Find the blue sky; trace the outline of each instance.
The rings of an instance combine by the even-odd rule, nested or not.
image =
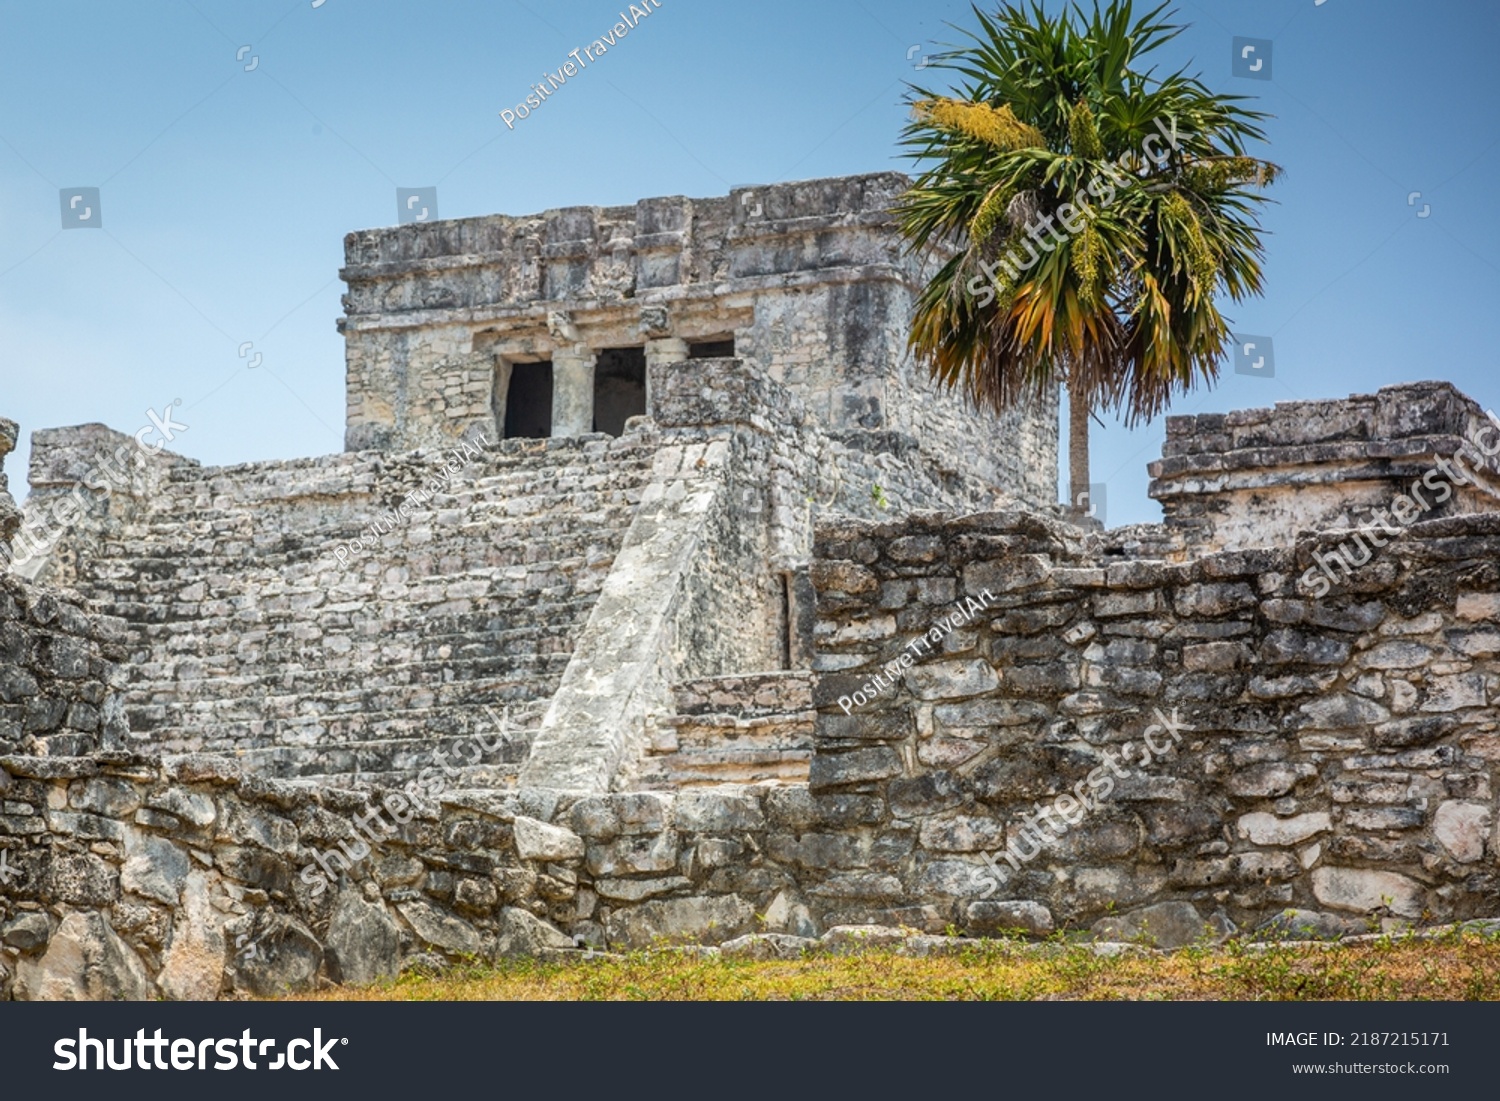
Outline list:
[[[895,143],[905,117],[900,95],[922,57],[971,21],[966,2],[878,0],[669,0],[618,46],[509,131],[498,114],[524,98],[532,82],[617,21],[614,0],[234,0],[0,0],[0,411],[24,429],[97,421],[132,432],[148,423],[145,411],[181,398],[179,451],[210,464],[320,454],[342,449],[344,357],[337,331],[343,234],[396,221],[396,187],[437,186],[442,217],[625,203],[660,194],[718,195],[737,185],[905,168]],[[1274,338],[1275,378],[1224,375],[1218,387],[1179,398],[1173,413],[1213,411],[1361,392],[1412,379],[1447,378],[1487,406],[1500,404],[1489,320],[1499,285],[1500,223],[1491,194],[1500,156],[1493,76],[1500,6],[1463,0],[1196,0],[1175,5],[1189,30],[1160,55],[1164,67],[1191,63],[1214,89],[1256,96],[1271,119],[1267,155],[1288,169],[1268,210],[1267,296],[1229,310],[1236,331]],[[1160,453],[1161,420],[1130,433],[1113,422],[1094,434],[1094,480],[1107,484],[1109,524],[1158,519],[1144,465]],[[103,232],[61,229],[60,188],[100,187]],[[1271,39],[1271,81],[1232,75],[1233,37]],[[7,465],[15,491],[24,487],[25,443]]]

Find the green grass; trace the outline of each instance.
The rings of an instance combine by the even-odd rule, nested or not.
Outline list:
[[[1060,939],[1041,944],[1002,940],[977,941],[941,956],[917,957],[879,948],[850,955],[812,954],[797,960],[761,962],[660,950],[551,963],[520,961],[496,966],[464,965],[437,976],[407,975],[398,980],[365,988],[339,987],[306,997],[313,1000],[358,1001],[702,1000],[1500,1000],[1500,940],[1475,934],[1454,932],[1436,938],[1386,937],[1354,944],[1201,946],[1169,954],[1131,952],[1108,958]]]

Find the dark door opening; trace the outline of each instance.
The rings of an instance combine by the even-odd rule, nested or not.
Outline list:
[[[596,357],[594,380],[594,431],[620,437],[628,418],[646,414],[646,360],[644,347],[608,349],[600,352]]]
[[[512,364],[505,406],[504,438],[547,438],[551,436],[553,409],[553,366],[550,362]]]

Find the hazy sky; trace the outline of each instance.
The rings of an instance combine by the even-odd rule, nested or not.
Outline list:
[[[8,461],[14,491],[25,488],[26,437],[34,428],[99,421],[132,433],[176,398],[180,452],[213,464],[341,451],[344,403],[339,271],[345,232],[396,222],[396,188],[436,186],[443,218],[629,202],[656,194],[721,195],[734,185],[898,169],[903,87],[926,51],[957,37],[944,23],[972,24],[967,4],[948,0],[668,0],[624,40],[509,131],[498,113],[524,99],[532,82],[617,21],[618,0],[50,0],[42,4],[0,0],[0,414],[22,422],[22,452]],[[1491,326],[1500,230],[1491,192],[1500,158],[1494,54],[1500,6],[1486,0],[1196,0],[1175,5],[1190,29],[1161,56],[1166,68],[1190,63],[1214,89],[1257,97],[1271,119],[1267,155],[1288,170],[1268,211],[1267,297],[1231,310],[1235,331],[1274,338],[1275,378],[1224,374],[1219,387],[1180,398],[1173,412],[1218,411],[1293,399],[1339,396],[1411,379],[1447,378],[1487,406],[1500,404]],[[1131,433],[1114,424],[1095,431],[1094,480],[1107,483],[1110,525],[1159,518],[1144,472],[1164,434],[1160,421]],[[62,229],[62,188],[99,187],[102,231]],[[1271,40],[1270,80],[1233,75],[1234,37]]]

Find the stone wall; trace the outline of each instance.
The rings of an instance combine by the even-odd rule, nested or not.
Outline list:
[[[80,564],[102,553],[109,540],[130,524],[143,521],[175,472],[197,471],[200,464],[162,448],[155,450],[126,434],[96,423],[33,432],[28,480],[30,491],[24,510],[24,522],[15,536],[10,571],[24,578],[55,586],[74,587],[81,581]]]
[[[674,686],[674,713],[661,717],[653,725],[641,786],[651,790],[677,791],[688,788],[773,782],[806,784],[812,751],[815,714],[811,704],[813,675],[807,669],[782,672],[727,675],[680,682]]]
[[[0,848],[19,873],[0,885],[0,978],[14,997],[196,997],[306,989],[322,981],[366,981],[424,962],[571,951],[576,941],[622,949],[666,940],[717,943],[752,931],[812,936],[844,924],[903,924],[930,932],[1087,927],[1113,940],[1145,932],[1169,943],[1271,924],[1337,935],[1377,922],[1441,922],[1499,913],[1493,772],[1500,757],[1500,517],[1463,515],[1418,526],[1339,594],[1313,601],[1296,586],[1321,543],[1213,555],[1190,565],[1090,557],[1075,529],[1033,515],[832,524],[819,534],[815,751],[808,783],[660,793],[452,790],[416,801],[380,787],[352,790],[267,778],[223,757],[13,756],[0,759]],[[787,714],[808,686],[751,676],[685,684],[674,707],[699,721],[742,700],[741,720]]]
[[[791,838],[818,815],[805,789],[581,796],[546,792],[455,791],[417,804],[386,790],[348,792],[249,775],[238,762],[215,757],[145,758],[123,756],[79,759],[0,758],[7,812],[0,820],[0,842],[15,873],[0,884],[0,995],[24,999],[210,999],[235,993],[265,995],[310,989],[321,981],[370,982],[410,966],[575,950],[578,937],[594,947],[646,947],[662,941],[716,942],[763,929],[808,934],[815,926],[795,887],[796,870],[810,859]]]
[[[121,674],[116,664],[124,657],[127,632],[123,621],[92,616],[80,594],[37,589],[0,569],[0,754],[72,755],[122,747],[128,734]],[[9,543],[23,519],[8,491],[3,466],[17,439],[18,427],[13,421],[0,420],[0,562],[9,562]],[[0,786],[0,807],[4,806],[3,786]]]
[[[126,657],[127,629],[120,620],[92,617],[80,595],[35,588],[9,575],[0,574],[0,753],[75,755],[124,746],[129,732],[124,706],[123,677],[116,664]]]
[[[1053,921],[1087,925],[1119,911],[1166,902],[1191,904],[1202,918],[1256,928],[1287,908],[1319,912],[1327,922],[1373,915],[1438,921],[1500,912],[1494,796],[1500,739],[1500,516],[1468,515],[1419,524],[1323,601],[1311,598],[1302,577],[1335,536],[1279,548],[1220,553],[1184,564],[1087,556],[1074,530],[1034,516],[1007,514],[901,524],[833,526],[820,532],[815,573],[818,590],[818,740],[811,789],[862,814],[903,858],[881,878],[862,868],[873,919],[938,914],[970,926],[1001,907],[1045,908]]]

